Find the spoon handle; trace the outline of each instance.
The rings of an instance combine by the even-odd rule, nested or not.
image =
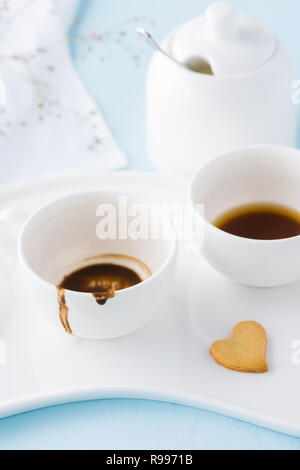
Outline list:
[[[139,35],[153,50],[158,51],[164,55],[166,57],[171,60],[178,65],[182,66],[182,64],[176,60],[171,56],[164,51],[154,39],[150,33],[144,29],[142,28],[137,28],[136,31]]]
[[[136,31],[139,35],[152,49],[157,50],[164,53],[164,52],[153,38],[149,32],[142,28],[137,28]]]

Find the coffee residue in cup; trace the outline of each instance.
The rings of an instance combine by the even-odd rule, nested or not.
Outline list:
[[[290,238],[300,235],[300,213],[294,209],[277,204],[263,203],[258,203],[254,204],[250,204],[235,208],[221,215],[214,223],[216,227],[230,234],[244,238],[262,240],[273,240]]]
[[[61,322],[67,333],[72,334],[68,319],[69,310],[66,304],[65,295],[66,290],[91,294],[99,305],[105,305],[108,300],[114,298],[117,291],[123,290],[134,286],[144,281],[152,275],[151,271],[145,264],[134,258],[122,255],[103,255],[103,256],[86,260],[85,262],[93,263],[76,270],[65,276],[57,288],[58,292],[59,309]]]
[[[101,305],[105,304],[108,299],[114,297],[116,291],[122,290],[138,284],[142,282],[141,277],[134,271],[130,268],[115,264],[108,264],[95,264],[77,270],[64,278],[60,286],[67,290],[93,294],[97,301]]]

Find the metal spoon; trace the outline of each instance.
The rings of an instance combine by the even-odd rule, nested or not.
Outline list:
[[[163,50],[156,41],[155,41],[150,33],[144,29],[140,27],[136,29],[136,31],[139,35],[153,50],[158,51],[178,65],[182,67],[185,65],[175,59],[170,55]]]
[[[143,28],[138,27],[136,31],[139,35],[152,49],[161,53],[170,60],[172,60],[175,64],[195,72],[209,75],[213,75],[212,69],[210,65],[207,61],[202,58],[198,57],[193,57],[189,59],[186,63],[182,63],[178,61],[173,57],[164,51],[159,45],[153,38],[151,34]]]

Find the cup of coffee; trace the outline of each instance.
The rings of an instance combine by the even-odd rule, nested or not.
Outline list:
[[[161,312],[167,303],[173,283],[175,269],[177,241],[175,232],[171,222],[161,209],[153,204],[129,194],[98,191],[72,195],[54,202],[44,207],[24,222],[24,215],[14,210],[3,211],[1,215],[15,232],[22,226],[18,239],[18,256],[23,269],[30,300],[36,303],[38,311],[53,324],[74,336],[89,339],[107,339],[126,335],[146,325],[155,314]],[[153,220],[156,230],[152,230]]]
[[[217,158],[203,167],[195,174],[190,187],[190,200],[202,223],[201,251],[204,257],[217,271],[242,284],[257,287],[270,287],[284,285],[300,279],[300,152],[296,149],[274,146],[258,146],[235,151]]]

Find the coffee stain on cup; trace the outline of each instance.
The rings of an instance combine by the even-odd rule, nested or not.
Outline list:
[[[69,313],[69,309],[66,303],[65,293],[65,289],[61,287],[57,287],[58,298],[59,308],[59,314],[60,320],[67,334],[72,335],[73,335],[73,333],[69,323],[68,317]]]

